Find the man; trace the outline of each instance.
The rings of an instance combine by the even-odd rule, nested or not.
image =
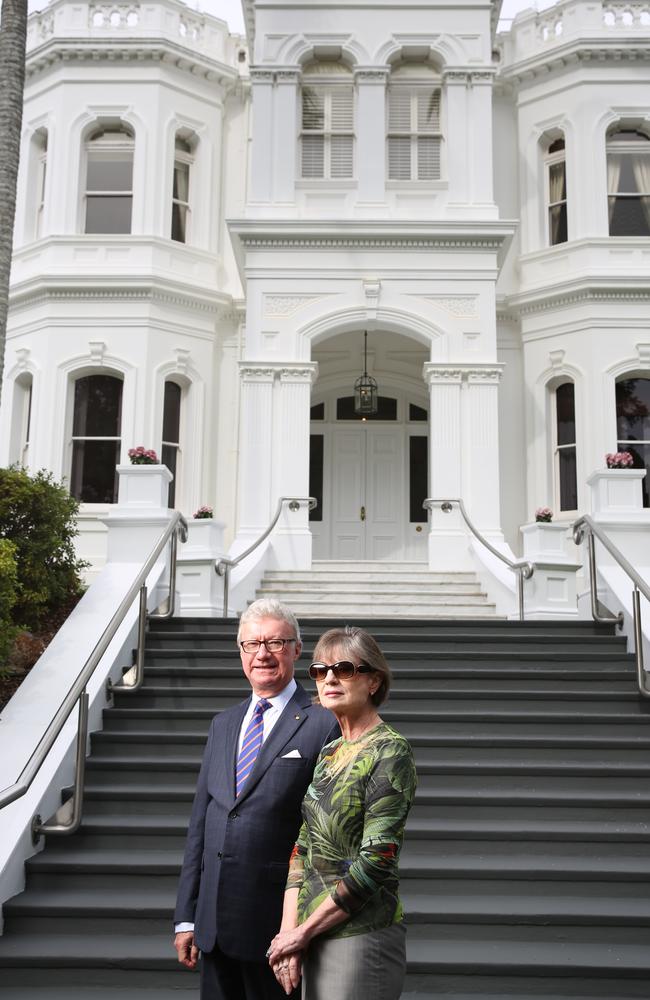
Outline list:
[[[290,854],[301,824],[301,803],[322,746],[340,733],[331,713],[315,704],[294,678],[294,664],[302,650],[298,623],[290,610],[276,600],[258,600],[241,615],[238,637],[243,670],[252,688],[252,697],[215,717],[211,724],[191,815],[175,913],[176,932],[175,945],[180,963],[194,969],[201,951],[201,1000],[287,1000],[269,967],[265,954],[280,924]]]

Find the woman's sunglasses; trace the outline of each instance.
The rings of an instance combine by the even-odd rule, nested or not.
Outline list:
[[[342,660],[331,664],[327,664],[320,662],[315,662],[310,665],[308,672],[310,677],[314,680],[321,680],[325,678],[330,669],[337,679],[350,679],[357,673],[367,673],[374,672],[374,669],[366,664],[355,665],[352,661]]]

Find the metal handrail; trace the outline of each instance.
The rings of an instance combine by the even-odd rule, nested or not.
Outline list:
[[[530,579],[533,575],[535,566],[534,562],[526,560],[513,561],[495,548],[481,533],[472,522],[466,510],[462,498],[450,499],[427,498],[423,503],[424,508],[431,511],[435,504],[440,504],[442,513],[450,513],[454,504],[458,505],[461,515],[470,530],[483,546],[517,575],[517,585],[519,616],[519,621],[524,621],[524,580]]]
[[[223,599],[223,618],[228,617],[228,604],[230,571],[251,554],[271,533],[278,521],[284,504],[288,502],[290,511],[295,512],[300,509],[300,503],[307,503],[309,512],[315,508],[318,502],[316,498],[310,497],[290,497],[282,496],[278,500],[273,518],[263,533],[244,551],[232,559],[225,557],[218,560],[215,565],[215,572],[224,578]]]
[[[132,684],[110,685],[110,690],[133,691],[142,684],[142,669],[144,661],[144,637],[146,625],[146,579],[171,537],[170,595],[167,609],[161,617],[170,617],[174,609],[176,542],[178,534],[184,542],[187,537],[187,522],[180,512],[175,512],[86,661],[80,673],[15,783],[0,792],[0,809],[26,794],[77,702],[80,704],[76,751],[76,764],[73,797],[54,815],[58,822],[44,824],[38,814],[32,820],[32,836],[35,843],[42,834],[71,834],[77,830],[81,821],[83,802],[83,786],[88,716],[88,704],[87,685],[137,596],[140,596],[140,619],[138,625],[138,648],[136,652],[135,678]]]
[[[574,542],[579,546],[587,533],[589,563],[591,610],[594,621],[604,624],[616,624],[619,628],[623,627],[624,617],[622,611],[615,615],[605,616],[601,614],[597,593],[597,578],[595,548],[595,537],[601,543],[633,583],[632,600],[638,692],[645,698],[650,698],[650,688],[644,667],[643,648],[643,639],[640,604],[640,594],[650,601],[650,587],[591,516],[584,515],[572,525]]]

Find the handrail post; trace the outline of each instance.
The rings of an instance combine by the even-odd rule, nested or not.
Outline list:
[[[148,613],[147,612],[147,587],[144,583],[139,590],[139,610],[137,640],[135,663],[131,669],[134,673],[132,683],[114,683],[109,679],[107,683],[107,689],[109,693],[117,692],[133,692],[138,690],[143,683],[144,675],[145,642]]]
[[[224,578],[223,593],[223,606],[222,617],[227,619],[228,615],[229,583],[230,571],[230,565],[225,564],[223,574]]]
[[[519,620],[523,622],[525,620],[524,613],[524,575],[523,570],[521,567],[517,573],[518,606],[519,608]]]
[[[161,620],[169,619],[173,616],[175,607],[175,596],[177,565],[177,558],[178,536],[177,531],[174,531],[171,536],[170,545],[169,594],[167,609],[161,613],[150,614],[150,618]]]
[[[32,841],[36,847],[42,835],[69,835],[75,832],[79,827],[82,819],[85,772],[86,749],[88,730],[89,694],[84,690],[79,700],[78,724],[75,763],[75,774],[72,798],[57,810],[54,823],[43,823],[40,814],[35,815],[32,821]]]
[[[592,617],[595,622],[599,624],[617,624],[620,628],[623,624],[623,617],[622,613],[610,616],[604,616],[600,614],[599,602],[597,595],[597,576],[595,546],[595,540],[593,532],[589,528],[587,537],[590,583],[590,596]]]
[[[639,691],[642,696],[646,698],[650,698],[650,690],[648,687],[644,665],[643,640],[640,600],[640,592],[635,585],[632,595],[636,666]]]

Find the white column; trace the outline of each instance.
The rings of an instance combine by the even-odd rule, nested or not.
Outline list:
[[[293,203],[295,199],[295,181],[297,138],[297,100],[299,76],[298,70],[278,70],[276,74],[277,85],[274,92],[274,114],[273,181],[274,203]]]
[[[359,69],[354,73],[357,91],[357,116],[356,120],[357,152],[358,203],[385,203],[386,159],[385,147],[386,139],[386,116],[385,107],[388,70],[374,69]]]
[[[273,87],[274,73],[268,70],[251,67],[250,73],[252,101],[252,135],[250,169],[250,187],[249,202],[267,202],[271,200],[272,192],[272,158],[270,154],[274,147],[273,136]]]
[[[467,139],[469,146],[469,161],[472,174],[468,201],[482,205],[492,205],[493,198],[492,109],[492,87],[494,75],[493,69],[471,73],[471,88],[469,92],[469,120],[471,124]]]
[[[491,539],[501,539],[499,489],[498,389],[504,365],[488,365],[473,366],[467,370],[466,407],[466,418],[464,422],[467,429],[463,450],[465,466],[464,480],[466,493],[465,500],[469,515],[477,526]]]
[[[279,423],[277,439],[277,458],[274,464],[273,491],[274,497],[284,496],[305,497],[309,496],[309,442],[311,386],[318,369],[317,363],[288,364],[280,367],[279,378]],[[283,569],[307,569],[311,567],[312,536],[309,528],[308,509],[304,504],[296,511],[285,505],[277,528],[272,537],[274,564]]]
[[[448,179],[448,195],[450,206],[457,203],[466,204],[470,199],[468,161],[468,130],[470,126],[468,119],[469,112],[467,95],[468,87],[468,77],[465,71],[448,71],[444,75],[444,86],[446,98],[446,134],[445,139],[446,161],[446,175]]]
[[[461,405],[462,367],[426,363],[423,369],[424,378],[429,387],[430,412],[429,423],[429,497],[440,500],[462,498],[461,452],[462,440]],[[467,548],[467,536],[459,511],[455,506],[450,513],[443,513],[438,503],[431,511],[429,534],[429,568],[438,571],[468,570],[472,568]]]
[[[249,362],[240,362],[241,394],[241,414],[238,504],[239,508],[239,522],[238,537],[256,539],[267,526],[271,515],[271,472],[273,461],[272,445],[273,439],[273,385],[276,368],[262,364],[257,365]]]

